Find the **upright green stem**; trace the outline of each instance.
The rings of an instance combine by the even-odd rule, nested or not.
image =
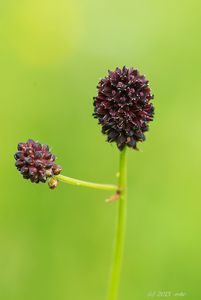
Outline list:
[[[126,153],[126,147],[120,154],[119,177],[119,181],[120,199],[117,201],[118,205],[117,225],[116,230],[116,238],[115,242],[114,255],[112,267],[111,278],[109,289],[108,300],[117,300],[118,296],[118,291],[120,279],[122,260],[123,256],[124,236],[125,229],[126,213],[126,182],[127,176]]]

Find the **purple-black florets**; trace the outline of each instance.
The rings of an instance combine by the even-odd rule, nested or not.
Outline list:
[[[18,144],[18,150],[14,156],[16,160],[15,164],[17,168],[25,179],[30,179],[31,182],[39,183],[40,182],[46,182],[48,178],[50,178],[61,173],[62,168],[54,162],[56,158],[49,150],[49,146],[45,144],[40,144],[39,142],[29,139],[27,142]]]
[[[137,142],[146,140],[144,133],[149,130],[148,123],[153,120],[154,112],[154,108],[151,102],[153,98],[148,82],[143,74],[141,76],[138,70],[131,68],[126,68],[125,65],[122,69],[116,68],[116,71],[108,71],[108,76],[100,80],[98,84],[98,95],[94,99],[94,117],[97,118],[102,127],[102,132],[107,135],[108,142],[115,142],[120,150],[123,150],[125,146],[137,149]]]

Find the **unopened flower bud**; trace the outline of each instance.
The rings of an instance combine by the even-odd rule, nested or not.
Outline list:
[[[58,182],[59,183],[57,179],[53,178],[51,178],[48,182],[48,184],[50,188],[50,189],[54,189],[58,186]]]

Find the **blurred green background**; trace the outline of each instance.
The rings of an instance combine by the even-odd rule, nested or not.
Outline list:
[[[99,78],[105,76],[108,70],[123,65],[136,67],[149,78],[155,98],[156,115],[145,143],[140,145],[141,152],[129,151],[128,219],[123,270],[119,300],[140,300],[163,297],[151,297],[154,292],[167,291],[173,294],[167,299],[201,299],[200,279],[201,275],[200,198],[201,143],[200,134],[201,116],[200,84],[201,70],[201,2],[180,0],[125,1],[59,0],[1,0],[0,5],[0,97],[1,101],[0,114],[1,135],[0,156],[1,181],[0,218],[0,300],[7,300],[67,300],[105,300],[112,250],[117,202],[107,206],[104,201],[111,193],[69,186],[61,183],[53,192],[44,184],[35,185],[23,180],[15,168],[13,154],[16,150],[17,143],[32,138],[51,145],[53,151],[58,157],[58,163],[63,166],[63,174],[91,181],[115,183],[115,176],[118,166],[118,152],[115,146],[107,143],[92,115],[93,108],[92,104]],[[183,292],[184,296],[175,296],[179,292]]]

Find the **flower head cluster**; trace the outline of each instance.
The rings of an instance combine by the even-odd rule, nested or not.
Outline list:
[[[45,144],[40,144],[39,142],[29,139],[27,142],[18,144],[18,150],[14,156],[16,160],[15,164],[17,168],[25,179],[29,179],[33,182],[37,183],[42,182],[46,182],[48,178],[50,178],[61,173],[62,168],[54,162],[56,158],[49,150],[49,146]],[[51,184],[51,180],[49,185],[51,189],[52,188],[56,187],[56,184]]]
[[[137,149],[137,142],[145,140],[144,132],[149,131],[148,123],[153,120],[154,108],[151,102],[153,96],[145,76],[141,75],[138,70],[131,68],[126,68],[125,65],[122,69],[118,68],[114,71],[108,71],[108,76],[100,80],[98,84],[98,95],[94,99],[94,117],[97,118],[102,127],[102,132],[107,135],[108,142],[115,142],[120,150],[123,150],[125,146]]]

